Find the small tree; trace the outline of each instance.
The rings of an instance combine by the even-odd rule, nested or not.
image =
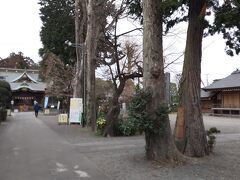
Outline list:
[[[108,104],[109,102],[109,98],[113,93],[113,85],[111,81],[109,80],[104,80],[100,78],[96,78],[96,96],[97,112],[99,112],[103,115],[106,115],[107,111]]]
[[[110,102],[110,107],[106,116],[106,126],[104,132],[104,136],[108,136],[106,135],[112,136],[116,135],[116,132],[114,132],[114,127],[118,122],[118,117],[120,112],[120,108],[119,99],[129,81],[132,81],[133,79],[138,77],[142,77],[142,68],[141,63],[142,63],[139,57],[139,52],[136,44],[128,42],[126,42],[124,46],[123,51],[119,50],[120,48],[117,40],[116,38],[114,42],[112,45],[113,50],[111,55],[113,59],[112,63],[104,63],[109,66],[108,67],[108,68],[113,85],[113,95]]]
[[[25,68],[28,69],[37,69],[38,67],[39,66],[35,63],[34,62],[31,58],[24,56],[25,55],[21,52],[16,53],[18,54],[15,53],[11,53],[7,58],[1,59],[0,60],[0,67],[6,68],[10,68],[25,69]]]

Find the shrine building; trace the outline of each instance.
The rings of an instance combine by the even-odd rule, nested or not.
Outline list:
[[[40,105],[44,103],[43,102],[45,94],[46,87],[46,83],[42,82],[39,78],[39,70],[27,69],[22,69],[4,68],[0,68],[0,80],[4,80],[8,82],[10,84],[12,93],[13,107],[14,109],[18,109],[18,111],[28,111],[33,110],[33,106],[35,99]]]
[[[215,80],[213,83],[206,87],[202,88],[201,93],[201,100],[202,112],[212,113],[214,115],[235,116],[240,116],[240,70],[237,69],[237,70],[233,72],[228,76],[222,79]]]

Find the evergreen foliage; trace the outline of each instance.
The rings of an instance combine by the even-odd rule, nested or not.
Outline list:
[[[207,0],[207,7],[208,9],[206,15],[215,15],[214,21],[212,25],[207,21],[205,19],[205,28],[207,28],[208,33],[205,33],[205,36],[209,35],[213,35],[216,33],[222,33],[223,37],[226,41],[226,47],[225,49],[227,54],[231,56],[238,55],[240,52],[240,15],[239,17],[240,11],[240,1],[238,0],[224,1],[224,3],[220,5],[218,0]],[[163,15],[163,19],[165,26],[165,32],[168,32],[172,27],[181,22],[189,20],[187,13],[189,0],[169,0],[167,1],[163,1],[162,4]],[[129,0],[128,2],[129,14],[136,19],[140,19],[142,23],[142,0]]]
[[[134,120],[136,125],[140,132],[147,130],[152,128],[152,122],[151,124],[149,120],[148,122],[147,113],[147,105],[151,97],[151,94],[146,92],[138,86],[136,87],[136,91],[128,107],[129,117]]]
[[[240,51],[240,1],[238,0],[233,0],[231,1],[226,1],[220,6],[216,6],[214,9],[215,15],[215,19],[213,24],[209,31],[210,34],[213,35],[216,33],[222,33],[223,37],[226,41],[226,47],[225,49],[227,54],[231,56],[234,56],[234,54],[239,55]]]
[[[0,80],[0,86],[1,88],[5,88],[9,91],[11,91],[10,84],[8,82]]]
[[[0,107],[3,108],[8,108],[10,105],[11,98],[12,94],[11,93],[11,89],[9,83],[5,81],[0,81]]]
[[[41,7],[40,10],[40,17],[42,21],[43,25],[41,29],[40,35],[43,46],[44,47],[39,50],[39,54],[43,57],[45,53],[51,52],[55,54],[66,64],[74,64],[76,54],[75,53],[75,48],[69,46],[65,43],[67,40],[71,42],[75,42],[74,34],[75,34],[74,10],[74,0],[40,0],[39,3]]]
[[[185,5],[187,2],[187,0],[170,0],[166,1],[163,1],[162,3],[163,21],[165,25],[165,29],[166,33],[176,24],[185,21],[187,21],[188,16],[187,15],[187,6]],[[129,0],[128,3],[127,1],[129,10],[128,12],[133,18],[138,19],[142,22],[141,23],[143,22],[142,5],[142,0]]]
[[[154,113],[156,118],[148,117],[147,114],[148,109],[147,105],[151,99],[152,94],[149,92],[145,91],[137,86],[136,88],[136,92],[131,101],[128,108],[129,114],[129,116],[131,120],[135,125],[140,132],[146,132],[156,134],[160,134],[160,136],[162,132],[164,132],[165,123],[167,123],[169,110],[167,106],[161,104],[158,108]]]
[[[142,13],[143,9],[142,8],[142,0],[130,0],[126,3],[128,4],[129,11],[128,9],[128,14],[130,14],[133,18],[138,19],[140,19],[142,23],[143,14]]]
[[[119,120],[116,128],[117,128],[117,135],[122,136],[131,136],[135,135],[138,130],[137,125],[136,127],[135,119],[129,118],[125,119],[121,119]]]

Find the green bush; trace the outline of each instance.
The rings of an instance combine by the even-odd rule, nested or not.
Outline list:
[[[129,117],[134,120],[133,121],[135,125],[135,126],[140,133],[145,132],[157,134],[162,134],[164,133],[164,129],[167,125],[168,121],[168,117],[169,109],[165,104],[159,104],[158,108],[151,113],[154,113],[152,117],[148,116],[148,111],[149,107],[147,107],[150,102],[152,98],[152,92],[148,90],[144,90],[138,87],[136,87],[136,91],[128,107]]]
[[[0,81],[0,107],[5,108],[7,107],[8,108],[10,107],[10,103],[12,94],[11,93],[11,89],[9,83],[5,81]]]
[[[117,130],[118,134],[118,135],[125,136],[131,136],[135,135],[138,130],[138,128],[136,124],[134,119],[130,118],[126,118],[128,119],[120,119],[118,122],[117,126],[118,132]]]
[[[7,110],[2,108],[1,110],[0,108],[0,121],[6,121],[7,115]]]
[[[103,116],[99,116],[97,119],[96,123],[97,125],[97,133],[101,135],[103,134],[104,129],[106,125],[106,121],[104,117]]]
[[[8,91],[11,91],[10,84],[8,82],[1,80],[0,81],[0,87],[6,88]]]
[[[141,132],[145,131],[150,128],[152,128],[152,124],[149,120],[148,122],[147,111],[147,104],[149,101],[151,97],[151,93],[145,92],[144,90],[137,86],[135,90],[135,93],[128,107],[128,112],[129,116],[135,123],[137,129]]]
[[[11,95],[11,92],[6,89],[7,88],[1,87],[0,88],[0,102],[2,106],[5,106],[9,103]]]

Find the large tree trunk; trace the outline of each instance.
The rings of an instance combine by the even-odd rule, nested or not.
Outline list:
[[[203,122],[200,103],[201,66],[202,46],[202,41],[204,26],[204,20],[206,8],[206,0],[191,0],[189,8],[189,22],[187,36],[187,41],[186,45],[184,63],[182,76],[180,84],[180,102],[178,110],[177,119],[175,129],[175,138],[177,145],[178,149],[183,153],[188,156],[195,157],[201,157],[208,154],[207,141],[206,135]]]
[[[119,87],[115,89],[115,91],[113,95],[112,102],[110,104],[110,108],[105,118],[106,120],[106,126],[104,130],[103,136],[113,136],[117,133],[114,132],[114,127],[118,121],[118,117],[120,112],[119,98],[122,93],[124,89],[126,80],[122,79],[121,78]]]
[[[91,124],[92,130],[93,131],[95,131],[96,127],[96,107],[95,88],[95,71],[96,61],[97,41],[99,33],[99,25],[97,21],[96,13],[95,2],[94,0],[89,0],[88,3],[87,11],[88,16],[86,44],[87,46],[87,124]]]
[[[175,146],[171,131],[168,115],[164,116],[159,116],[155,113],[158,111],[159,107],[165,105],[165,87],[164,72],[163,57],[162,34],[162,15],[161,2],[163,1],[157,0],[148,0],[143,2],[143,24],[144,28],[143,41],[143,47],[144,69],[144,90],[152,92],[152,97],[150,102],[148,103],[147,110],[149,121],[153,122],[155,127],[154,131],[149,130],[145,132],[146,148],[146,155],[149,160],[164,161],[172,161],[179,158],[179,154]]]
[[[85,35],[84,35],[86,31],[86,22],[87,18],[86,9],[86,4],[85,0],[75,0],[75,36],[76,52],[76,56],[77,60],[76,65],[76,73],[73,82],[73,97],[77,98],[83,98],[83,76],[84,66],[83,68],[84,49],[83,45],[85,41]]]

